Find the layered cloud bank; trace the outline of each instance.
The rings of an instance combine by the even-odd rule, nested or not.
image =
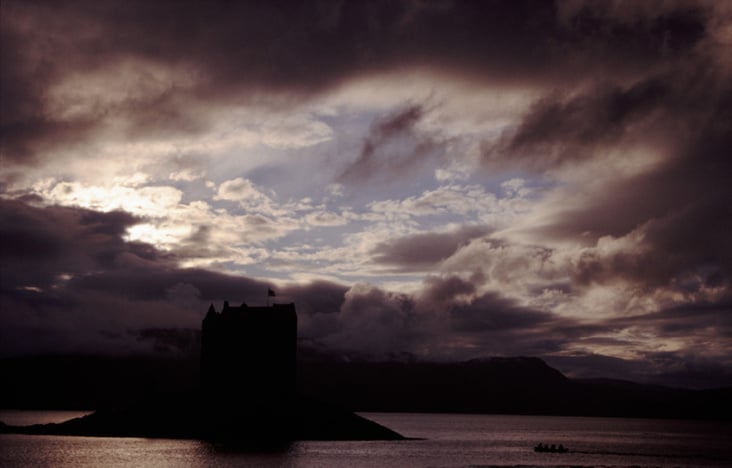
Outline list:
[[[723,2],[283,2],[66,2],[62,5],[12,0],[2,3],[0,66],[0,204],[1,304],[0,351],[4,355],[81,352],[133,353],[158,351],[173,329],[196,328],[210,301],[264,302],[267,287],[299,305],[301,339],[337,352],[376,357],[411,355],[438,360],[518,354],[547,356],[571,374],[647,378],[663,374],[715,373],[723,377],[732,363],[732,247],[732,161],[732,9]]]

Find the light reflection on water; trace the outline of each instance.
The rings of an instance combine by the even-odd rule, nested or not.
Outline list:
[[[732,466],[732,425],[728,423],[597,418],[471,415],[445,415],[364,413],[363,415],[410,437],[423,438],[423,440],[334,442],[312,441],[296,442],[279,452],[261,453],[244,453],[200,441],[159,439],[0,435],[0,466],[115,466],[188,467],[211,466],[298,467],[422,467],[513,466],[700,467]],[[531,449],[537,442],[562,444],[577,452],[564,454],[537,454]]]

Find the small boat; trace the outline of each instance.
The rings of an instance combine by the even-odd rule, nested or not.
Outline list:
[[[561,444],[558,447],[554,444],[550,445],[549,444],[545,445],[541,443],[534,447],[534,452],[549,453],[566,453],[570,450],[566,448]]]

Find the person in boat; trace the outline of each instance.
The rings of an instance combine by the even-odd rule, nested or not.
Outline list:
[[[561,443],[557,448],[556,444],[549,445],[549,444],[545,445],[541,443],[534,447],[534,452],[557,453],[565,453],[569,451]]]

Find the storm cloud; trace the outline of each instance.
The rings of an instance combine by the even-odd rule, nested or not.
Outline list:
[[[242,90],[274,92],[300,98],[336,85],[350,77],[398,67],[424,66],[477,79],[564,82],[603,76],[606,71],[633,76],[640,69],[651,69],[688,54],[704,37],[709,10],[692,4],[627,19],[589,3],[575,12],[549,1],[510,2],[474,1],[417,3],[380,1],[360,2],[298,2],[292,3],[218,2],[203,6],[196,2],[93,2],[81,0],[60,5],[37,2],[8,2],[3,6],[2,129],[5,156],[16,162],[42,155],[45,145],[72,144],[82,135],[112,117],[126,120],[126,135],[141,137],[150,132],[198,132],[207,124],[186,110],[241,94]],[[113,72],[112,63],[121,65],[119,97],[109,98],[92,94],[82,102],[74,94],[49,92],[59,81],[76,79],[80,74]],[[73,106],[74,112],[60,111]]]
[[[5,355],[51,353],[177,353],[190,350],[205,309],[212,303],[264,302],[267,289],[298,306],[300,339],[336,352],[386,357],[403,353],[435,361],[495,355],[541,355],[572,375],[625,377],[670,382],[700,371],[706,386],[732,362],[729,346],[732,275],[732,162],[732,61],[729,53],[732,10],[725,2],[392,1],[320,2],[69,1],[61,3],[9,0],[0,3],[0,352]]]
[[[417,234],[384,242],[377,245],[372,252],[374,262],[390,265],[401,268],[408,269],[415,266],[432,266],[449,257],[453,254],[462,246],[466,245],[471,239],[480,237],[486,233],[486,228],[468,226],[454,232]]]

